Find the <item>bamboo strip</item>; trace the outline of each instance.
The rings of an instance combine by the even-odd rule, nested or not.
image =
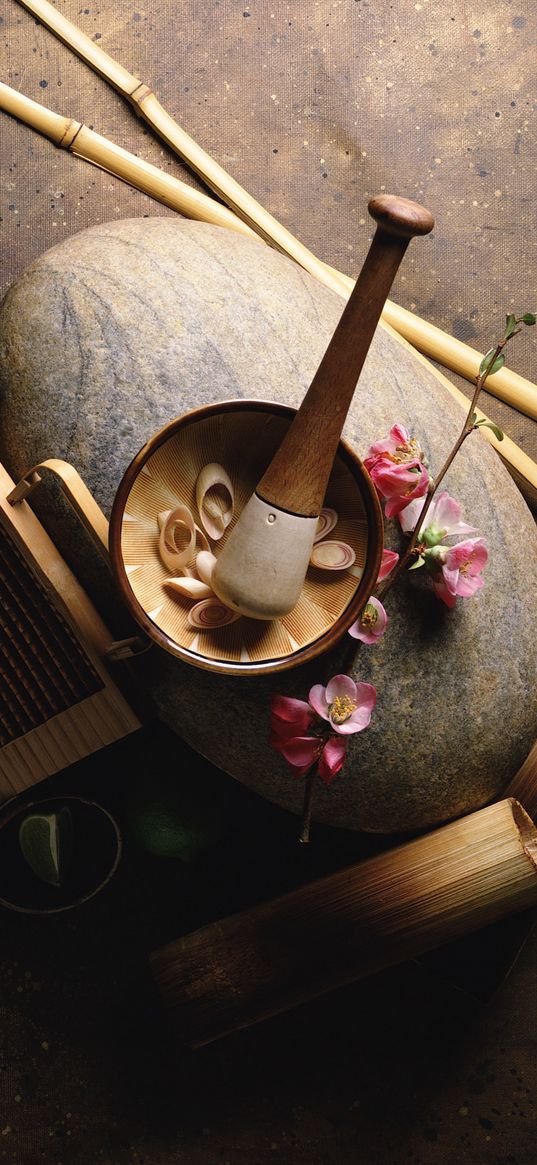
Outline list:
[[[167,112],[147,85],[125,69],[46,0],[19,0],[19,2],[132,104],[137,112],[153,129],[235,213],[268,242],[284,252],[336,293],[348,298],[354,284],[352,279],[322,262],[269,213],[205,151],[191,138]],[[411,312],[387,299],[382,318],[424,354],[472,382],[477,378],[482,355]],[[537,386],[509,369],[503,368],[487,381],[487,390],[537,421]]]
[[[56,114],[0,82],[0,108],[46,136],[57,145],[90,162],[172,209],[191,218],[229,228],[254,238],[256,234],[226,207],[149,163],[121,148],[77,121]]]
[[[513,797],[519,800],[531,817],[537,816],[537,740],[527,757],[506,790],[506,796]]]
[[[184,1043],[197,1047],[391,965],[419,955],[454,938],[537,903],[537,828],[516,800],[508,798],[346,870],[340,871],[277,899],[215,923],[174,942],[151,955],[152,972]]]

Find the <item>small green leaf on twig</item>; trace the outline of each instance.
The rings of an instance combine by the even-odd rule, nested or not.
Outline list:
[[[505,340],[509,339],[513,335],[516,328],[517,321],[514,314],[509,314],[506,318],[506,327],[503,339]]]
[[[496,349],[491,349],[484,358],[480,366],[480,375],[486,372],[487,376],[495,373],[505,364],[505,357],[503,353],[499,353],[492,363],[489,368],[489,363]]]
[[[66,870],[71,860],[73,851],[73,825],[71,812],[66,806],[55,812],[48,814],[33,813],[24,818],[19,829],[19,842],[22,853],[26,861],[35,874],[45,882],[58,887],[62,885]]]
[[[496,424],[491,421],[485,419],[478,421],[475,427],[486,427],[490,429],[494,434],[498,441],[502,441],[504,438],[504,433]]]
[[[534,313],[528,312],[521,317],[521,321],[525,324],[529,326],[535,325],[537,321],[537,317]]]
[[[425,565],[425,558],[420,554],[418,557],[412,564],[409,568],[409,570],[414,570]]]

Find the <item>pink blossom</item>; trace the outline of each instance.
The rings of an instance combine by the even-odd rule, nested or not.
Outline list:
[[[320,778],[326,786],[330,785],[341,770],[345,761],[347,742],[344,737],[331,737],[327,740],[320,757],[318,772]]]
[[[369,471],[375,487],[382,498],[386,499],[385,513],[388,518],[392,517],[408,506],[409,502],[424,495],[427,490],[429,482],[429,475],[427,469],[416,459],[400,464],[394,464],[390,461],[379,458]]]
[[[388,616],[381,602],[376,598],[372,596],[365,605],[359,617],[349,629],[349,635],[367,644],[375,644],[383,637],[388,621]]]
[[[310,726],[313,719],[312,707],[304,701],[276,694],[271,699],[271,740],[283,740],[302,735]]]
[[[420,536],[429,547],[439,543],[446,537],[456,535],[476,533],[476,529],[461,520],[462,510],[460,504],[444,490],[434,497],[426,514],[425,524],[420,530]],[[402,530],[406,533],[411,533],[415,528],[425,504],[425,498],[416,498],[407,505],[399,514],[399,519]]]
[[[384,580],[392,571],[399,559],[399,553],[384,548],[382,552],[382,558],[380,567],[377,578],[377,582]]]
[[[332,730],[338,734],[350,734],[363,730],[369,725],[373,708],[376,702],[376,689],[372,685],[365,683],[355,683],[347,674],[334,676],[325,687],[317,684],[309,692],[309,703],[319,716],[330,723]]]
[[[304,775],[318,762],[318,775],[325,785],[329,786],[343,767],[346,753],[347,742],[344,737],[330,737],[298,736],[290,739],[272,740],[273,747],[282,754],[297,778]]]
[[[379,458],[387,459],[396,464],[417,459],[423,462],[423,456],[415,438],[411,438],[405,427],[396,422],[392,427],[388,436],[383,438],[371,445],[364,463],[369,471]]]
[[[287,762],[294,771],[294,775],[298,777],[305,774],[320,757],[323,747],[323,740],[317,737],[309,736],[297,736],[290,738],[272,738],[271,743],[274,748],[283,755]]]
[[[445,553],[442,560],[441,573],[433,578],[433,586],[436,594],[450,609],[455,606],[457,596],[470,597],[483,587],[484,583],[481,573],[488,559],[488,552],[485,540],[482,537],[461,542],[452,547],[444,548]]]

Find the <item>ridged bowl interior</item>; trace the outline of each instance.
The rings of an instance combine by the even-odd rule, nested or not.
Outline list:
[[[257,402],[228,403],[194,411],[168,426],[145,446],[127,471],[114,506],[111,527],[112,560],[124,594],[134,614],[149,635],[167,649],[201,667],[234,673],[279,670],[318,652],[307,650],[316,643],[322,651],[324,638],[338,626],[356,599],[365,574],[376,577],[382,540],[375,522],[375,498],[369,480],[357,459],[340,445],[324,502],[338,512],[338,523],[328,536],[349,543],[357,557],[354,565],[342,571],[330,571],[309,567],[298,604],[286,616],[268,623],[244,617],[222,628],[198,631],[190,626],[187,615],[193,603],[172,593],[163,585],[170,572],[160,560],[158,514],[186,503],[198,525],[202,526],[196,505],[195,484],[201,469],[210,462],[219,462],[229,474],[235,490],[234,517],[220,541],[209,540],[213,552],[217,557],[281,441],[294,413],[282,406],[262,405]]]

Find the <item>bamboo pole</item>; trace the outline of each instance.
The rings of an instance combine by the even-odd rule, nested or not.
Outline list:
[[[46,0],[19,0],[20,3],[133,105],[136,111],[153,129],[235,213],[268,242],[290,256],[311,274],[344,298],[349,297],[354,280],[323,263],[270,214],[204,150],[189,136],[167,112],[147,85],[125,69]],[[476,380],[483,355],[411,312],[388,300],[385,305],[383,319],[420,351],[470,381]],[[487,380],[487,390],[520,411],[537,420],[537,386],[505,367]]]
[[[174,210],[190,218],[233,229],[252,238],[258,237],[252,230],[226,207],[149,163],[121,148],[76,120],[56,114],[0,81],[0,108],[49,138],[56,145],[97,166]]]
[[[254,238],[258,237],[241,219],[213,199],[124,150],[78,122],[53,112],[0,82],[0,108],[46,136],[57,145],[100,167],[183,215],[210,224],[227,227]],[[537,464],[511,440],[506,437],[500,444],[491,430],[480,427],[479,432],[498,452],[522,489],[526,490],[533,499],[537,499]],[[382,318],[380,325],[399,342],[407,346],[416,359],[420,360],[467,412],[470,404],[469,399]],[[355,282],[349,277],[337,272],[339,283],[331,288],[347,300]],[[322,274],[325,265],[316,260],[318,270],[310,273],[326,284]],[[479,419],[488,419],[485,414],[478,410]]]
[[[183,1042],[197,1047],[399,962],[414,957],[473,930],[537,903],[537,828],[517,801],[507,799],[460,819],[426,835],[276,899],[210,925],[181,938],[152,954],[151,963],[156,982]]]

